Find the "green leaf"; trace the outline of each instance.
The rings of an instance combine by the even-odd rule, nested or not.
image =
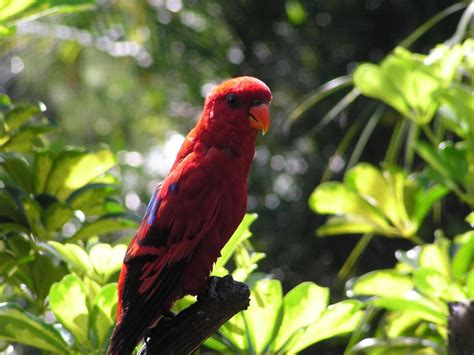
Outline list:
[[[465,300],[466,298],[459,285],[455,283],[451,283],[439,272],[430,268],[421,267],[414,271],[414,282],[417,289],[426,296],[433,299],[441,299],[445,301],[450,302]]]
[[[14,108],[6,114],[5,118],[5,122],[8,131],[14,131],[36,115],[41,112],[41,111],[38,105],[19,105]]]
[[[45,192],[46,186],[51,169],[53,165],[54,159],[53,153],[48,149],[39,149],[34,152],[33,172],[34,180],[34,189],[35,193],[39,194]]]
[[[441,104],[440,111],[442,113],[441,118],[446,127],[459,136],[465,139],[474,139],[474,123],[472,119],[474,116],[474,108],[472,104],[473,97],[472,93],[460,86],[452,86],[452,87],[437,91],[435,96]]]
[[[465,239],[463,244],[460,246],[452,260],[452,273],[455,278],[460,278],[464,276],[468,272],[474,269],[474,231],[469,231],[460,236]]]
[[[466,292],[466,296],[470,299],[474,299],[474,270],[468,274],[466,282],[466,288],[465,286]]]
[[[87,296],[84,284],[76,275],[72,274],[66,276],[59,282],[52,285],[49,295],[50,307],[55,316],[74,337],[78,344],[82,346],[89,345],[88,336],[89,314],[87,306]]]
[[[352,216],[348,217],[330,217],[325,224],[317,229],[317,235],[322,237],[326,236],[344,234],[364,234],[369,233],[376,232],[374,225],[369,223],[362,218],[358,218],[357,216]]]
[[[40,239],[44,240],[48,239],[48,233],[45,227],[42,222],[42,211],[41,207],[36,200],[34,200],[29,196],[25,196],[22,200],[23,208],[25,212],[29,225],[33,233]]]
[[[103,283],[107,282],[112,275],[120,270],[127,248],[127,246],[123,244],[119,244],[113,247],[110,244],[100,243],[95,245],[90,249],[89,254],[90,259],[95,273],[99,276],[99,281]]]
[[[327,214],[344,214],[353,216],[357,216],[359,220],[365,220],[368,224],[372,224],[376,230],[383,231],[390,230],[390,227],[381,214],[369,203],[363,199],[353,191],[349,190],[346,186],[341,183],[333,182],[328,182],[319,185],[311,195],[309,199],[309,205],[316,213]]]
[[[19,210],[18,206],[15,201],[7,190],[3,188],[0,188],[0,215],[4,221],[4,217],[6,217],[12,221],[22,224],[23,218],[21,213]]]
[[[258,215],[256,214],[246,214],[238,227],[230,239],[226,244],[221,251],[221,255],[217,260],[214,266],[214,270],[218,270],[224,267],[232,255],[239,244],[251,237],[251,233],[249,229],[251,224],[257,219]]]
[[[381,297],[373,300],[369,303],[374,306],[394,311],[410,311],[418,315],[419,318],[435,323],[435,324],[446,325],[448,313],[447,306],[444,304],[435,303],[420,295],[415,292],[412,292],[409,297]]]
[[[99,349],[106,350],[111,333],[115,324],[115,317],[117,302],[117,283],[112,283],[104,286],[96,297],[93,305],[93,309],[91,315],[91,324],[96,340],[96,348]]]
[[[307,327],[318,319],[327,306],[329,299],[329,289],[321,287],[311,282],[303,282],[295,287],[289,292],[285,296],[283,300],[283,318],[277,335],[272,344],[272,351],[284,353],[287,345],[291,338],[303,331]]]
[[[71,149],[61,152],[55,161],[50,174],[45,191],[51,194],[56,195],[59,199],[64,200],[75,190],[85,185],[106,172],[115,165],[115,160],[113,154],[107,149],[103,149],[96,152],[88,153],[80,149]]]
[[[419,256],[419,266],[422,267],[430,268],[437,271],[447,279],[450,279],[451,275],[450,276],[449,258],[445,251],[437,244],[428,244],[423,246]]]
[[[105,215],[99,218],[92,222],[86,223],[69,239],[69,241],[86,240],[93,236],[98,236],[128,229],[132,229],[136,228],[137,224],[136,220],[131,218],[133,216],[126,213],[119,213],[117,214],[113,214]]]
[[[288,349],[288,353],[296,353],[320,341],[353,331],[360,321],[363,314],[360,310],[362,305],[361,302],[354,300],[346,300],[329,306],[325,312],[321,316],[318,321],[306,328],[304,332],[299,335]]]
[[[60,280],[67,272],[66,268],[58,264],[48,255],[37,253],[33,261],[25,266],[31,275],[32,282],[31,286],[31,292],[35,293],[37,298],[42,301],[47,297],[52,284]]]
[[[386,323],[384,329],[386,333],[389,338],[394,338],[405,334],[409,329],[415,325],[420,322],[420,318],[415,312],[407,311],[402,311],[398,312],[392,312],[387,314],[386,319]]]
[[[427,163],[445,179],[445,185],[452,189],[457,183],[462,185],[467,174],[468,170],[467,158],[465,152],[453,146],[451,142],[445,142],[441,144],[438,149],[424,142],[420,141],[416,143],[415,149],[418,153]]]
[[[268,279],[264,279],[257,282],[251,289],[251,299],[249,308],[244,313],[245,323],[252,348],[257,353],[262,353],[269,345],[278,330],[281,321],[282,289],[280,281]]]
[[[418,55],[412,53],[402,48],[397,48],[394,53],[386,57],[380,65],[363,64],[358,67],[354,74],[354,81],[356,86],[364,95],[380,99],[397,110],[403,115],[413,120],[419,124],[426,124],[430,122],[437,107],[437,103],[433,98],[433,93],[452,79],[446,70],[442,69],[439,62],[428,64]]]
[[[2,150],[11,152],[15,152],[30,153],[39,135],[49,132],[56,129],[56,127],[48,124],[30,124],[28,123],[18,130],[11,136],[9,140],[4,143],[0,148]]]
[[[389,270],[381,270],[370,272],[360,277],[351,280],[347,283],[346,290],[348,297],[359,296],[394,296],[403,295],[413,289],[413,283],[410,276],[401,273],[395,270]]]
[[[467,223],[469,223],[471,227],[474,227],[474,212],[470,212],[470,214],[465,218],[467,219],[465,219]]]
[[[69,353],[68,346],[57,330],[51,325],[47,323],[42,319],[31,314],[25,312],[17,305],[10,303],[0,303],[0,339],[10,342],[16,342],[31,346],[49,352],[63,354]]]
[[[82,275],[93,276],[93,266],[88,254],[84,250],[83,248],[75,244],[68,243],[62,244],[58,242],[53,241],[49,241],[48,244],[54,248],[54,249],[59,255],[61,259],[68,263],[71,270],[79,271]]]
[[[45,211],[44,218],[44,225],[48,231],[55,231],[63,227],[64,224],[71,219],[74,215],[74,211],[68,205],[58,202],[53,204]]]
[[[100,183],[90,183],[74,191],[67,199],[68,202],[74,210],[80,210],[87,215],[100,215],[107,212],[106,203],[106,198],[119,191],[119,186],[110,184]]]
[[[17,154],[9,153],[0,154],[0,164],[5,170],[9,175],[14,182],[26,192],[33,192],[32,180],[32,176],[30,168],[28,162],[21,156]]]

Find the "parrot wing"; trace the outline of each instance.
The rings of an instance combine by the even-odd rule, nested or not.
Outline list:
[[[215,184],[210,183],[209,169],[200,169],[195,165],[200,158],[191,153],[182,163],[177,166],[163,183],[157,187],[151,199],[144,217],[136,234],[128,248],[119,280],[119,290],[118,323],[112,337],[109,353],[123,354],[125,349],[131,352],[145,332],[162,313],[168,310],[174,300],[182,296],[178,285],[187,262],[204,236],[215,223],[220,203],[220,193]],[[199,167],[203,163],[202,158]]]

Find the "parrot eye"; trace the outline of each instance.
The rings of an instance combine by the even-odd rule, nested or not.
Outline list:
[[[242,103],[239,99],[236,94],[231,93],[226,96],[226,101],[228,106],[233,109],[238,108],[242,106]]]

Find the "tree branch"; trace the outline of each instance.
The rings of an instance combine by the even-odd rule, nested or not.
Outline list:
[[[144,345],[140,350],[139,355],[164,354],[189,354],[193,352],[210,336],[214,333],[228,320],[240,311],[247,309],[250,299],[250,291],[246,284],[233,280],[232,276],[229,275],[222,278],[212,277],[209,282],[209,287],[205,294],[199,296],[198,301],[182,311],[174,317],[163,317],[154,328],[149,331],[147,340]]]
[[[449,311],[450,313],[448,322],[449,338],[449,353],[452,355],[470,355],[474,354],[474,301],[468,301],[464,302],[453,302],[449,304]]]

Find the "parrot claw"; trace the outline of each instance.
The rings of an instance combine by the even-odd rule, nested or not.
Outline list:
[[[218,300],[220,299],[217,289],[218,283],[221,279],[220,277],[215,276],[211,276],[208,281],[208,287],[205,291],[198,295],[198,300],[201,298],[210,298]]]

